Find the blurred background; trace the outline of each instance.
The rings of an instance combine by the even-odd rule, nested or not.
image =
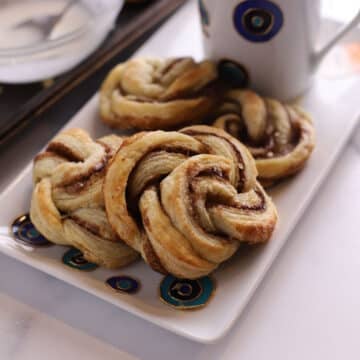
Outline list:
[[[181,5],[190,0],[135,0],[123,2],[123,0],[80,0],[86,2],[90,2],[96,16],[96,25],[85,29],[85,35],[89,35],[89,30],[103,29],[105,35],[91,33],[92,41],[97,36],[98,44],[89,53],[87,58],[81,60],[80,64],[61,75],[25,84],[5,84],[0,82],[0,153],[4,159],[12,157],[12,153],[16,152],[19,147],[24,146],[32,151],[31,154],[37,152],[86,102],[98,89],[107,72],[116,64],[130,57]],[[322,0],[322,12],[324,17],[340,23],[350,20],[358,10],[359,0]],[[16,2],[37,1],[48,1],[46,0],[0,0],[0,20],[2,7]],[[1,59],[2,50],[0,45],[0,68],[6,69]],[[63,4],[72,3],[72,0],[58,0]],[[31,159],[25,156],[22,160],[25,164]],[[110,12],[102,11],[103,7],[110,7]],[[0,182],[0,189],[7,184]],[[354,50],[359,52],[360,45]],[[37,18],[38,23],[44,20]],[[104,13],[108,18],[101,16]],[[36,137],[32,136],[36,132]]]

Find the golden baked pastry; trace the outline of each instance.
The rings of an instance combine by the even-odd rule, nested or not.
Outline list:
[[[181,125],[201,121],[213,111],[215,104],[214,81],[217,77],[216,65],[208,60],[197,64],[192,58],[177,58],[168,60],[137,58],[118,65],[109,73],[100,90],[100,116],[105,123],[115,128],[132,128],[153,130],[158,129],[167,129],[177,127]]]
[[[30,214],[31,219],[38,231],[51,242],[62,245],[70,245],[82,251],[84,256],[89,261],[110,268],[116,268],[130,263],[137,257],[137,253],[119,239],[109,225],[103,206],[104,202],[102,190],[105,169],[109,160],[120,146],[123,140],[119,137],[113,135],[102,138],[95,143],[86,132],[80,129],[71,129],[64,131],[55,137],[49,144],[45,152],[41,153],[35,158],[33,174],[35,187],[32,196]]]
[[[280,179],[296,173],[304,167],[315,146],[315,133],[311,118],[298,106],[283,104],[273,99],[262,98],[252,91],[248,90],[231,90],[226,95],[224,101],[218,112],[218,116],[213,125],[226,131],[246,145],[255,159],[260,181],[264,186],[270,185]]]
[[[177,132],[156,131],[139,133],[125,140],[107,170],[104,185],[104,194],[106,211],[111,225],[121,239],[140,253],[144,259],[153,269],[163,273],[170,273],[181,278],[197,278],[210,273],[222,262],[230,258],[242,243],[252,244],[265,242],[270,238],[277,220],[277,213],[274,205],[256,179],[257,173],[253,158],[242,144],[222,130],[206,126],[192,126]]]

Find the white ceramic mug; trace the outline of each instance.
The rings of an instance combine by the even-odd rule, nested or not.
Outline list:
[[[360,13],[325,45],[320,49],[316,49],[320,24],[320,0],[202,0],[198,0],[199,4],[203,33],[205,52],[207,57],[220,62],[220,69],[226,77],[232,80],[236,79],[244,84],[246,83],[262,94],[275,97],[284,100],[292,99],[303,93],[310,86],[314,74],[320,62],[332,47],[351,29],[360,21]]]

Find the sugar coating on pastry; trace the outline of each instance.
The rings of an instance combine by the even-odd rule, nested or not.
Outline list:
[[[213,62],[205,61],[198,63],[191,58],[158,59],[152,58],[136,58],[118,65],[110,71],[102,85],[100,92],[100,114],[102,121],[114,128],[133,128],[149,130],[168,129],[191,123],[203,121],[214,109],[216,102],[216,96],[214,88],[214,82],[217,78],[217,68]]]
[[[105,206],[110,224],[120,238],[140,253],[144,259],[154,270],[164,273],[170,273],[177,277],[192,279],[207,275],[232,256],[242,243],[254,244],[268,241],[274,229],[277,219],[276,209],[272,201],[257,181],[257,170],[252,156],[242,144],[222,130],[206,126],[192,126],[177,132],[156,131],[139,133],[125,140],[107,170],[104,185]]]
[[[110,268],[116,268],[126,265],[137,258],[137,253],[120,240],[110,226],[105,213],[102,189],[105,171],[108,162],[121,145],[123,139],[113,134],[95,141],[84,131],[80,129],[70,129],[62,132],[51,141],[45,151],[36,156],[33,169],[34,187],[31,203],[30,216],[33,223],[39,232],[51,242],[62,245],[70,245],[82,251],[84,256],[89,261]]]
[[[218,110],[213,126],[224,130],[244,143],[254,157],[259,174],[259,180],[266,186],[296,173],[304,167],[315,146],[315,130],[310,116],[298,106],[284,104],[274,99],[264,98],[249,90],[231,90],[226,93],[223,103]]]

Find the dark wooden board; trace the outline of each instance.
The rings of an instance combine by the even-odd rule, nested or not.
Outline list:
[[[122,61],[134,51],[159,23],[163,21],[181,5],[187,0],[154,0],[145,5],[135,4],[127,4],[118,18],[116,27],[101,47],[92,55],[70,72],[57,78],[52,86],[44,88],[38,83],[26,85],[6,86],[4,93],[0,98],[0,109],[2,114],[0,122],[0,147],[9,142],[14,136],[18,136],[24,129],[34,122],[42,118],[47,113],[51,113],[54,108],[59,108],[59,102],[72,93],[77,95],[73,97],[74,102],[68,111],[64,110],[64,123],[68,120],[70,115],[81,106],[100,84],[107,71],[118,61]],[[19,102],[24,104],[19,107]]]

